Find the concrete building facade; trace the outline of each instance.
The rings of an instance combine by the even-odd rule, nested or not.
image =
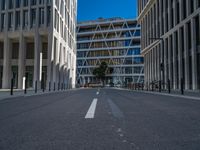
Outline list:
[[[77,0],[1,0],[0,3],[0,88],[6,89],[11,87],[11,80],[13,77],[14,83],[14,88],[23,89],[25,85],[25,78],[26,80],[26,84],[28,88],[33,88],[37,86],[39,88],[43,87],[52,89],[59,87],[61,88],[65,86],[72,87],[75,83],[76,52],[76,36],[75,32],[76,28],[77,4]]]
[[[78,23],[77,30],[77,80],[78,84],[83,85],[87,83],[95,83],[99,81],[93,74],[93,70],[99,66],[103,62],[107,62],[109,68],[106,77],[106,82],[107,84],[111,83],[121,85],[128,83],[142,83],[144,79],[143,66],[143,58],[140,53],[140,27],[137,22],[137,20],[131,19],[113,18],[107,19],[99,18],[99,19],[91,21],[82,22]]]
[[[189,90],[200,90],[200,0],[138,0],[138,4],[139,16],[138,20],[141,25],[141,37],[142,55],[144,56],[145,66],[145,82],[147,88],[152,86],[152,84],[158,81],[162,81],[163,88],[166,88],[169,84],[174,90],[181,89],[181,83],[183,83],[184,89]]]

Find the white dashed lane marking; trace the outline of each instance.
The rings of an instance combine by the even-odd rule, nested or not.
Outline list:
[[[94,117],[97,104],[98,99],[96,98],[94,98],[87,113],[85,117],[85,119],[93,119]]]

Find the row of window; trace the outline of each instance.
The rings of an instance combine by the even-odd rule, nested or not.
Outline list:
[[[88,35],[86,36],[81,36],[76,39],[79,41],[92,40],[103,39],[107,39],[118,38],[122,38],[131,37],[136,36],[134,37],[140,36],[140,30],[137,30],[133,31],[128,31],[112,33],[107,33],[103,34],[103,33],[93,35],[93,34],[89,36]]]
[[[28,7],[29,5],[29,1],[30,3],[30,5],[37,5],[37,4],[41,5],[45,4],[45,0],[29,0],[31,1],[27,0],[1,0],[0,5],[2,10],[11,9],[23,7]],[[47,4],[51,4],[51,1],[53,0],[47,0],[47,2],[46,0]]]
[[[98,28],[95,24],[95,26],[91,26],[87,27],[83,26],[78,27],[77,30],[79,33],[86,32],[102,31],[109,30],[125,29],[134,28],[138,27],[140,26],[136,24],[138,23],[132,23],[134,24],[130,23],[126,23],[128,24],[124,23],[120,24],[122,25],[116,24],[113,23],[113,25],[107,24],[109,25],[99,25],[99,26]]]
[[[122,41],[109,41],[105,43],[106,42],[101,42],[85,43],[81,43],[77,44],[77,48],[80,49],[84,49],[95,48],[99,48],[114,47],[119,47],[134,46],[140,46],[140,41],[124,40]]]
[[[106,59],[100,59],[101,62],[107,62],[109,66],[110,65],[128,65],[139,64],[143,64],[144,62],[144,61],[143,57],[133,57],[135,58],[130,57],[128,58],[124,58],[126,59],[122,58]],[[100,64],[99,61],[100,60],[94,59],[89,59],[87,60],[78,60],[77,63],[78,66],[95,66]]]
[[[131,49],[128,50],[126,49],[116,50],[109,50],[111,51],[106,50],[92,51],[79,51],[78,50],[77,55],[78,59],[80,57],[97,57],[101,56],[99,57],[108,56],[122,56],[129,55],[127,56],[136,55],[140,55],[140,48],[135,48]]]
[[[26,50],[26,54],[25,58],[28,59],[34,59],[34,51],[35,51],[34,47],[34,43],[27,43],[26,46],[27,47]],[[19,43],[12,43],[12,50],[11,55],[12,53],[11,59],[19,59]],[[43,59],[47,59],[48,55],[48,45],[47,43],[43,43],[42,45],[42,49]],[[4,47],[3,45],[5,44],[1,43],[0,44],[0,59],[4,59]]]
[[[144,73],[143,68],[142,66],[138,66],[134,67],[121,67],[123,68],[115,67],[113,68],[112,72],[109,73],[112,74],[142,74]],[[94,68],[81,68],[83,69],[78,68],[78,73],[82,75],[92,74],[91,73],[93,72]]]
[[[30,27],[34,27],[36,26],[37,10],[35,9],[31,9],[30,12],[27,10],[22,11],[24,12],[19,11],[13,12],[9,12],[8,15],[8,28],[9,30],[14,29],[18,29],[22,26],[24,28],[28,28],[30,24],[30,26]],[[43,8],[39,8],[39,14],[38,12],[39,18],[39,26],[44,25],[45,23],[45,9],[42,7]],[[7,29],[6,24],[6,15],[7,14],[3,13],[1,15],[1,23],[0,27],[1,31],[5,29]],[[48,7],[47,10],[47,14],[46,18],[47,22],[47,25],[50,25],[51,19],[51,7]],[[29,22],[29,12],[30,14],[30,23]],[[22,15],[22,19],[21,17],[21,13],[23,13]],[[15,23],[15,27],[14,25]]]

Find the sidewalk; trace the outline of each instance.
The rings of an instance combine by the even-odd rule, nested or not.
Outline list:
[[[43,93],[43,90],[38,90],[36,94],[35,91],[36,90],[31,89],[27,89],[27,93],[25,95],[24,90],[15,90],[13,91],[13,95],[10,94],[10,89],[2,89],[4,90],[0,90],[0,101],[5,99],[12,98],[20,97],[29,96],[40,95],[52,93],[63,92],[67,90],[60,90],[58,91],[59,90],[54,91],[50,90],[52,91],[45,90]],[[68,90],[70,89],[66,89]]]
[[[119,89],[132,91],[137,92],[145,93],[150,94],[161,95],[175,97],[183,98],[188,99],[200,100],[200,91],[184,91],[184,95],[181,94],[181,91],[178,90],[174,91],[176,90],[171,90],[171,94],[170,92],[169,94],[167,90],[161,92],[157,91],[153,91],[141,90],[135,90],[131,89],[117,88]]]

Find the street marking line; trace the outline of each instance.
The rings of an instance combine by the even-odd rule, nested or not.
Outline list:
[[[119,108],[111,99],[107,99],[112,111],[113,116],[117,118],[123,118],[124,116],[123,112],[119,109]]]
[[[96,98],[94,98],[92,103],[91,104],[89,109],[85,117],[85,119],[90,119],[94,118],[96,107],[98,99]]]

